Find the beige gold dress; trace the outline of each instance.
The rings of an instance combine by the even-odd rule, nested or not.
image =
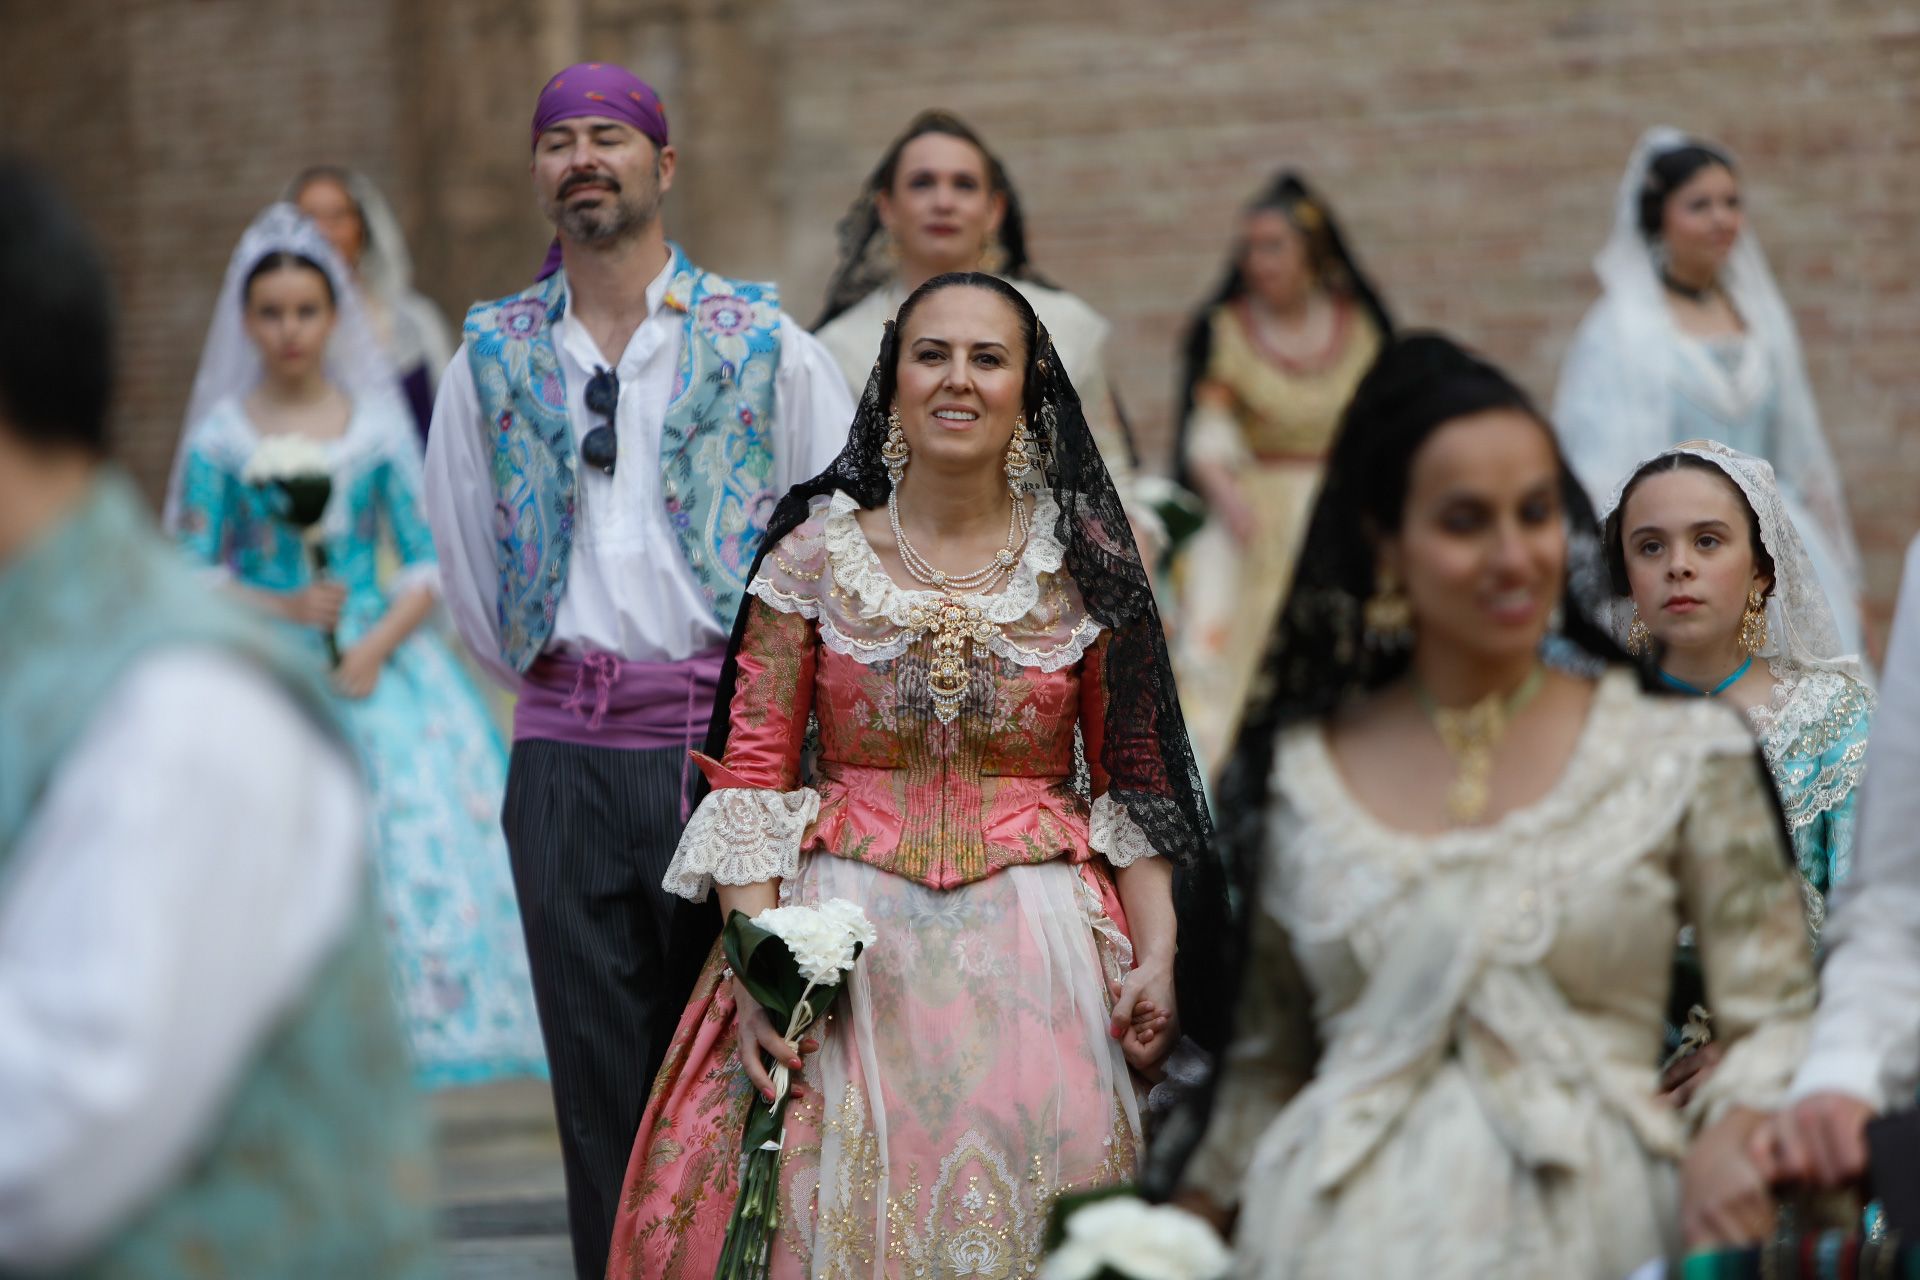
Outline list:
[[[1675,1164],[1691,1131],[1737,1104],[1766,1107],[1779,1099],[1799,1058],[1816,992],[1797,881],[1750,734],[1725,707],[1644,695],[1628,672],[1605,675],[1562,779],[1545,798],[1490,825],[1426,837],[1385,829],[1348,794],[1319,724],[1286,731],[1278,747],[1267,859],[1254,916],[1250,973],[1211,1126],[1188,1179],[1222,1204],[1241,1204],[1236,1250],[1246,1277],[1616,1278],[1678,1246]],[[1726,1057],[1683,1112],[1655,1097],[1674,936],[1693,924]]]
[[[1232,410],[1196,406],[1187,429],[1186,462],[1219,462],[1232,470],[1259,525],[1255,538],[1243,549],[1220,519],[1211,520],[1187,543],[1180,570],[1180,601],[1174,659],[1188,726],[1203,767],[1213,772],[1229,749],[1273,618],[1290,583],[1295,559],[1319,486],[1323,462],[1348,401],[1380,348],[1380,334],[1363,309],[1341,298],[1333,338],[1320,360],[1290,367],[1264,348],[1251,330],[1244,301],[1226,302],[1213,311],[1211,351],[1203,385],[1224,389],[1231,397]]]

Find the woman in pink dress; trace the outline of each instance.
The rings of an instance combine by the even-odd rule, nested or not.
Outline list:
[[[1140,1072],[1158,1068],[1177,1038],[1173,870],[1201,858],[1208,827],[1149,583],[1071,386],[1029,304],[1000,279],[968,272],[933,278],[906,300],[887,336],[841,458],[781,503],[736,629],[704,770],[713,789],[693,815],[667,876],[668,887],[697,900],[715,886],[727,911],[844,897],[861,905],[879,933],[804,1056],[799,1096],[787,1115],[775,1276],[993,1276],[1030,1274],[1051,1200],[1063,1191],[1131,1179],[1141,1142]],[[778,1036],[714,952],[654,1087],[629,1165],[610,1277],[711,1277],[735,1194],[743,1116],[769,1084],[759,1051],[779,1049]]]

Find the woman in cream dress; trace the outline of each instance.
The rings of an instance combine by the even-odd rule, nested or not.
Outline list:
[[[1239,1013],[1204,1137],[1185,1171],[1185,1197],[1221,1216],[1241,1205],[1235,1244],[1244,1274],[1261,1277],[1618,1277],[1691,1241],[1734,1240],[1766,1231],[1766,1189],[1734,1162],[1706,1160],[1679,1193],[1690,1140],[1708,1155],[1744,1141],[1783,1091],[1799,1055],[1815,989],[1795,877],[1751,735],[1726,707],[1651,694],[1595,619],[1600,570],[1591,516],[1538,413],[1503,375],[1440,337],[1418,336],[1391,346],[1356,394],[1269,658],[1263,695],[1252,705],[1223,789],[1230,850],[1250,877]],[[1726,1056],[1683,1111],[1655,1098],[1672,942],[1681,923],[1695,927]],[[1540,654],[1556,627],[1553,667]]]

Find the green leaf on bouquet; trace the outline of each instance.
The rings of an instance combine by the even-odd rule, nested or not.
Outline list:
[[[332,481],[324,472],[275,479],[270,483],[277,492],[275,503],[276,515],[287,524],[300,529],[310,528],[321,519],[331,495]]]
[[[785,942],[776,935],[758,926],[743,912],[736,910],[730,913],[723,932],[723,945],[728,961],[753,998],[783,1027],[805,994],[807,983]],[[824,993],[816,992],[816,1014],[825,1007]]]

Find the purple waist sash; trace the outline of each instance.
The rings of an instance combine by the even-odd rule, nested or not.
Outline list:
[[[718,650],[671,663],[630,662],[603,651],[590,651],[579,658],[543,653],[524,675],[514,716],[514,740],[540,739],[580,745],[628,749],[694,748],[704,741],[725,653]]]
[[[524,675],[514,715],[513,741],[536,739],[575,745],[635,750],[674,749],[687,753],[703,743],[724,661],[724,650],[715,650],[672,663],[629,662],[607,652],[589,651],[579,658],[543,653]],[[681,821],[689,817],[691,769],[682,759]]]

